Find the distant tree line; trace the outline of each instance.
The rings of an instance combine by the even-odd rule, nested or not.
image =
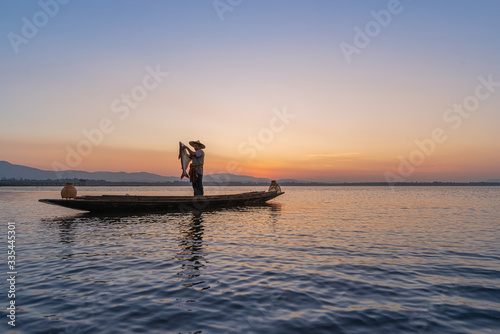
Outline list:
[[[73,183],[77,186],[190,186],[191,184],[185,181],[151,182],[114,182],[103,180],[81,179],[57,179],[35,180],[20,178],[6,178],[4,177],[0,179],[0,186],[63,186],[69,182]],[[432,182],[398,182],[390,184],[386,182],[356,182],[344,183],[338,182],[334,183],[320,182],[279,182],[280,186],[500,186],[500,182],[443,182],[436,181]],[[210,186],[269,186],[269,183],[261,182],[257,183],[245,182],[206,182],[205,185]]]

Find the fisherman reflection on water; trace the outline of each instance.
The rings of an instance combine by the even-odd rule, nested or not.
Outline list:
[[[198,140],[196,141],[190,141],[189,143],[194,149],[194,151],[189,148],[188,146],[184,145],[184,147],[189,153],[189,158],[191,159],[191,163],[189,171],[189,177],[193,187],[194,191],[194,196],[204,196],[203,183],[202,185],[203,177],[204,153],[205,145]]]

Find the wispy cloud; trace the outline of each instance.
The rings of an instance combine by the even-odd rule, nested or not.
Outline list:
[[[317,154],[307,155],[307,157],[316,158],[344,158],[358,156],[361,154],[357,152],[349,152],[351,153],[346,153],[328,154]]]

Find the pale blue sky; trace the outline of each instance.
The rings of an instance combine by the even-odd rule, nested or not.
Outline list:
[[[170,75],[106,139],[101,147],[95,149],[96,155],[87,157],[80,169],[120,169],[133,172],[141,166],[121,167],[101,162],[99,152],[107,154],[132,147],[136,150],[173,150],[178,140],[205,138],[215,150],[220,167],[224,158],[238,156],[238,145],[267,125],[273,116],[272,109],[286,107],[298,117],[261,152],[253,162],[246,162],[249,173],[264,174],[263,165],[292,144],[303,161],[299,171],[290,169],[288,176],[300,177],[309,162],[321,179],[363,180],[380,178],[385,170],[397,167],[397,155],[408,155],[414,148],[414,139],[425,137],[434,127],[443,126],[442,113],[475,91],[479,76],[491,74],[500,82],[500,46],[498,42],[500,1],[399,1],[400,13],[391,15],[391,20],[348,64],[339,45],[343,42],[353,44],[355,26],[361,28],[374,19],[371,13],[387,9],[390,1],[290,1],[244,0],[220,19],[211,1],[69,1],[31,38],[15,53],[8,37],[9,32],[22,36],[23,16],[32,22],[34,15],[42,10],[40,3],[53,4],[55,0],[37,1],[0,0],[0,7],[0,90],[2,104],[0,130],[0,159],[50,169],[51,161],[64,159],[66,146],[78,144],[83,129],[91,129],[104,117],[112,117],[110,103],[142,82],[147,67],[159,66]],[[438,168],[456,165],[456,157],[476,152],[474,158],[481,166],[490,161],[484,177],[494,177],[500,158],[490,156],[499,148],[500,138],[495,126],[500,120],[500,91],[482,104],[474,116],[469,118],[427,162],[439,167],[424,166],[412,178],[443,177]],[[359,165],[374,164],[372,169],[348,175],[348,168],[329,161],[322,170],[320,164],[306,157],[326,152],[331,155],[355,153],[360,156]],[[478,168],[460,160],[464,167],[450,175],[456,179],[477,179]],[[143,170],[169,175],[177,166],[174,160],[164,172],[148,157]],[[48,147],[46,154],[31,158],[42,142]],[[282,156],[281,160],[297,164],[297,160]],[[344,176],[329,178],[330,173]]]

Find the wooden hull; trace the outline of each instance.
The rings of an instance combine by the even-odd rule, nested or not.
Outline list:
[[[78,210],[94,212],[148,212],[189,211],[207,210],[217,208],[252,205],[265,203],[265,202],[283,194],[285,192],[269,192],[261,191],[259,192],[251,192],[227,195],[201,196],[139,196],[117,195],[87,196],[81,196],[74,199],[40,199],[39,201],[44,203],[56,205]]]

